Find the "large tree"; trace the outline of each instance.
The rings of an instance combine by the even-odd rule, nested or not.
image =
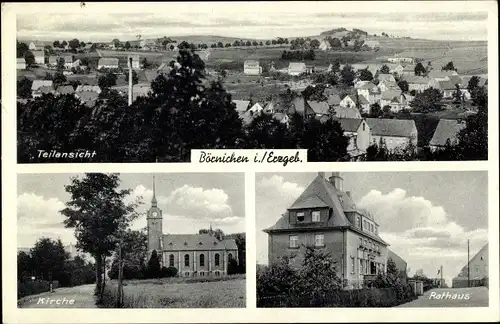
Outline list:
[[[21,58],[25,57],[26,53],[29,51],[29,46],[25,43],[17,41],[16,44],[16,56],[17,58]]]
[[[17,96],[20,98],[28,99],[32,98],[32,94],[31,89],[33,81],[24,76],[17,81]]]
[[[372,72],[367,69],[369,68],[366,68],[358,71],[360,81],[369,81],[373,80],[373,76]]]
[[[132,73],[132,81],[135,86],[136,83],[137,85],[139,81],[139,77],[135,70],[133,70]],[[129,74],[127,71],[125,74],[125,80],[127,83],[128,85],[129,79]]]
[[[421,62],[420,62],[418,63],[417,63],[414,69],[414,74],[418,76],[422,76],[426,74],[427,72],[426,68],[423,66]]]
[[[103,282],[103,272],[107,257],[114,251],[123,231],[138,215],[135,210],[140,202],[141,197],[137,197],[131,204],[125,202],[132,191],[131,189],[119,189],[120,185],[119,174],[87,173],[82,177],[72,177],[69,184],[65,186],[65,190],[70,194],[70,200],[65,203],[66,207],[60,211],[66,218],[64,223],[67,228],[74,228],[77,240],[76,247],[81,250],[92,255],[96,262],[96,293],[101,301],[104,287]]]
[[[57,280],[64,272],[65,263],[69,258],[69,253],[65,249],[60,239],[56,240],[52,240],[49,238],[41,238],[36,242],[34,247],[31,250],[31,257],[37,276],[45,280]]]
[[[356,73],[352,67],[351,65],[347,64],[346,63],[340,72],[341,77],[341,81],[345,86],[349,87],[353,86],[354,82],[354,80],[356,77]]]
[[[443,97],[442,93],[438,89],[430,88],[416,94],[413,100],[410,105],[415,111],[422,112],[431,112],[436,111],[441,109],[442,105],[441,101]]]
[[[104,74],[105,75],[100,76],[98,80],[98,84],[101,89],[107,89],[111,87],[116,85],[117,77],[113,72],[109,71]]]
[[[79,40],[75,38],[75,39],[70,40],[68,44],[70,48],[74,51],[80,47],[80,42]]]

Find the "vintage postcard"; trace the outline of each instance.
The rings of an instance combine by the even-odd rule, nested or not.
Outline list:
[[[500,321],[498,169],[498,25],[496,1],[305,1],[227,2],[130,2],[2,3],[2,248],[3,320],[7,323],[76,323],[389,322]]]

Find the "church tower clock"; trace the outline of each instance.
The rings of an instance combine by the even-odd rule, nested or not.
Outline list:
[[[153,175],[153,197],[151,202],[151,206],[147,213],[147,228],[148,250],[148,255],[151,255],[152,251],[156,250],[159,256],[161,256],[162,244],[161,240],[163,235],[162,230],[162,210],[158,207],[156,198],[155,183],[155,178]]]

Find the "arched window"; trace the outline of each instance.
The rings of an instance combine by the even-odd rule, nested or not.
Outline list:
[[[220,257],[218,253],[216,253],[215,256],[215,266],[220,266]]]
[[[184,261],[185,266],[188,267],[189,267],[190,263],[189,256],[188,254],[185,254]]]
[[[172,254],[170,254],[169,259],[169,265],[170,267],[174,267],[174,255]]]
[[[204,254],[200,254],[199,261],[199,265],[202,267],[206,266],[205,265],[205,259]]]
[[[365,130],[365,123],[362,124],[363,128],[362,126],[364,132]]]
[[[228,261],[231,261],[233,258],[233,256],[230,252],[228,255]]]

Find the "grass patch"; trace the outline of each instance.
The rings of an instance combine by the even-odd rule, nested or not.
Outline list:
[[[246,281],[244,275],[234,275],[236,276],[218,277],[208,277],[170,278],[139,280],[130,280],[124,282],[124,308],[241,308],[245,307]],[[114,280],[107,283],[101,308],[114,308],[116,304],[117,282]]]

